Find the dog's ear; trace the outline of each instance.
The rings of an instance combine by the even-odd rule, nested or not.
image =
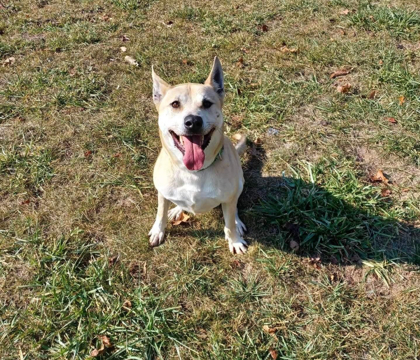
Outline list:
[[[213,66],[211,71],[206,81],[205,82],[206,85],[211,85],[218,94],[219,95],[222,100],[225,94],[224,87],[224,83],[223,72],[222,67],[220,61],[217,56],[214,59]]]
[[[165,95],[167,91],[171,86],[159,77],[154,71],[153,67],[152,65],[152,69],[153,89],[153,99],[154,103],[156,106],[158,108],[161,101]]]

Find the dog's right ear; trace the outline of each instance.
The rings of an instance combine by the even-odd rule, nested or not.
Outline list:
[[[153,89],[153,100],[156,107],[158,109],[161,101],[165,95],[167,91],[168,90],[169,90],[171,86],[159,77],[154,71],[153,67],[152,65],[152,69]]]

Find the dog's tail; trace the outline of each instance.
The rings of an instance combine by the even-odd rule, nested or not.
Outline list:
[[[238,141],[236,145],[235,146],[237,152],[240,156],[245,152],[246,148],[246,140],[247,140],[245,135],[238,133],[234,135],[233,138]]]

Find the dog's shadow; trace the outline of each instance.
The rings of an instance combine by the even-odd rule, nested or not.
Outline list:
[[[416,228],[408,223],[372,214],[366,206],[366,201],[361,201],[361,208],[347,202],[344,196],[336,196],[315,183],[305,181],[297,177],[264,177],[262,171],[266,158],[264,148],[258,148],[243,165],[245,181],[245,187],[238,204],[239,214],[249,230],[245,237],[249,244],[257,242],[268,248],[272,247],[288,252],[293,252],[302,257],[319,258],[325,263],[348,265],[359,264],[364,260],[374,260],[381,261],[385,259],[398,263],[406,263],[420,266],[420,229]],[[223,236],[219,229],[188,229],[182,228],[183,234],[188,233],[194,236],[204,237]],[[356,193],[354,197],[372,196],[372,193]],[[171,232],[175,235],[178,231],[173,228]],[[344,188],[340,195],[347,193]],[[222,219],[221,209],[218,213]],[[392,201],[383,198],[381,201]]]

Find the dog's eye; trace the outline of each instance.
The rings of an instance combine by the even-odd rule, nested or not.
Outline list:
[[[175,108],[175,109],[180,107],[180,102],[178,101],[173,101],[171,104],[172,107]]]
[[[202,103],[202,107],[206,109],[210,108],[213,104],[212,102],[206,99],[204,99]]]

